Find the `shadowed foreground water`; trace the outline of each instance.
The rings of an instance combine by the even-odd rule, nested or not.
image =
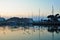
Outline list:
[[[0,27],[0,40],[60,40],[60,29],[57,28],[55,29],[52,28],[51,30],[51,27],[39,26],[21,26],[17,27],[11,26],[2,26],[4,27]]]

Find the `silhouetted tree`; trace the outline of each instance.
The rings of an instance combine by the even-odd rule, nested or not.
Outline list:
[[[58,21],[59,17],[60,18],[59,14],[55,14],[57,15],[48,15],[47,18],[50,18],[51,21]]]

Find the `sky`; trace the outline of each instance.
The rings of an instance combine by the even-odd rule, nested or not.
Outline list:
[[[46,17],[48,15],[52,14],[52,4],[54,8],[54,14],[59,13],[60,13],[60,0],[0,0],[0,16],[5,17],[11,17],[15,16],[22,17],[27,17],[32,16],[32,14],[33,12],[33,16],[39,16],[39,8],[40,10],[40,16],[45,16]]]

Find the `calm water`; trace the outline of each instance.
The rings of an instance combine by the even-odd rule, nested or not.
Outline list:
[[[4,27],[0,27],[0,40],[60,40],[60,29],[56,28],[58,29],[54,29],[50,27],[42,26],[21,26],[17,27],[11,26],[2,26]]]

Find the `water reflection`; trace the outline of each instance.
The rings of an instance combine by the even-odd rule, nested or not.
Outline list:
[[[54,32],[59,33],[60,31],[60,27],[58,26],[51,26],[53,27],[48,27],[48,31],[50,32]]]
[[[1,26],[0,29],[0,38],[1,36],[0,40],[14,40],[12,39],[17,40],[60,40],[59,36],[60,38],[60,27],[58,26],[35,26],[31,25],[33,26]],[[4,37],[4,35],[5,35],[5,36]],[[7,39],[7,37],[8,37],[8,38]]]

